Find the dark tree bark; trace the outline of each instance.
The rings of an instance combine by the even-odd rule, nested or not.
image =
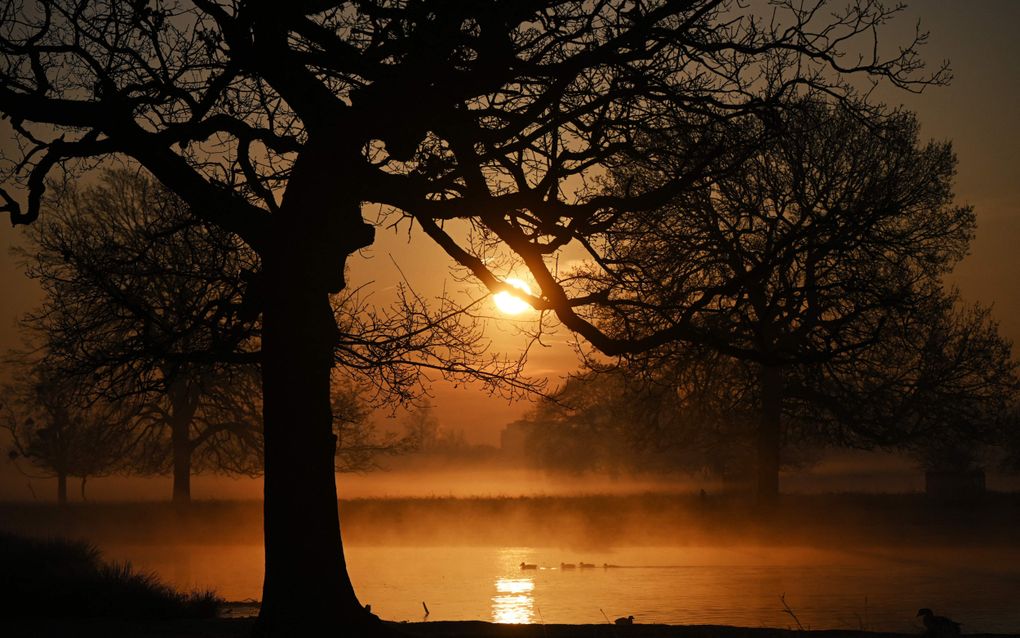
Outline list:
[[[172,475],[173,479],[172,498],[174,505],[188,505],[191,500],[191,488],[192,456],[196,448],[191,439],[191,424],[198,406],[198,397],[188,386],[187,381],[179,379],[169,387],[172,460]]]
[[[779,475],[781,459],[781,425],[784,383],[782,368],[776,365],[761,365],[759,386],[761,395],[761,409],[757,435],[757,455],[755,489],[755,497],[759,504],[772,505],[777,501],[779,492]]]
[[[191,461],[192,447],[188,438],[187,423],[182,427],[176,424],[172,431],[173,463],[173,476],[172,499],[173,503],[179,505],[190,503],[191,499]]]
[[[57,500],[60,505],[65,505],[67,502],[67,477],[66,473],[60,472],[57,475]]]
[[[261,609],[256,634],[265,636],[300,635],[366,628],[374,618],[360,605],[347,573],[340,532],[334,464],[336,446],[330,403],[330,376],[338,332],[328,295],[344,288],[343,269],[347,256],[372,242],[372,228],[362,221],[358,193],[337,191],[337,172],[351,165],[337,148],[310,142],[297,161],[285,196],[277,228],[283,241],[263,258],[263,320],[262,333],[265,463],[265,548],[266,568]]]

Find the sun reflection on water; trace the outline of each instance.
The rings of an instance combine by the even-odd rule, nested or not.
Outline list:
[[[534,599],[533,595],[534,583],[530,578],[515,579],[499,578],[495,583],[497,593],[492,598],[492,612],[494,623],[523,624],[534,622]]]

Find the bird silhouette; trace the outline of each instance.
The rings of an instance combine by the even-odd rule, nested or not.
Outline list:
[[[537,564],[529,564],[521,561],[520,565],[520,569],[525,570],[533,570],[537,569]]]
[[[626,617],[619,617],[614,621],[616,625],[630,625],[634,624],[634,616],[631,615]]]
[[[921,617],[926,628],[926,635],[932,638],[958,638],[961,634],[960,624],[946,617],[934,615],[933,610],[926,608],[922,608],[917,612],[917,617]]]

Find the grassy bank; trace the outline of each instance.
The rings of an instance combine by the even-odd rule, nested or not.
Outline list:
[[[785,495],[773,510],[758,510],[749,499],[738,495],[656,494],[617,496],[486,498],[362,499],[342,502],[340,509],[347,542],[382,545],[435,545],[454,544],[560,546],[683,545],[753,544],[811,546],[890,545],[1020,546],[1020,494],[991,493],[977,502],[952,504],[932,501],[919,494],[893,495]],[[62,508],[47,504],[0,504],[0,529],[31,536],[84,538],[98,542],[200,544],[262,543],[261,501],[199,501],[184,509],[159,503],[77,504]]]
[[[85,542],[50,539],[43,540],[26,538],[9,534],[0,534],[0,598],[4,608],[3,619],[21,618],[150,620],[163,619],[200,619],[216,617],[221,601],[211,592],[181,593],[160,582],[154,575],[138,572],[129,565],[106,562],[95,547]]]

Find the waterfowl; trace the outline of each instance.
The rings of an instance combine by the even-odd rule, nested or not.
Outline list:
[[[594,564],[582,562],[578,565],[581,569],[585,569],[594,568],[596,564]]]
[[[520,565],[520,569],[523,570],[533,570],[537,569],[537,565],[535,564],[531,564],[523,562],[521,562]]]
[[[958,638],[961,634],[961,625],[958,623],[946,617],[934,615],[933,610],[926,608],[922,608],[917,612],[917,617],[921,617],[927,630],[926,635],[932,638]]]
[[[577,565],[573,564],[561,563],[560,568],[562,570],[566,570],[575,569]]]

